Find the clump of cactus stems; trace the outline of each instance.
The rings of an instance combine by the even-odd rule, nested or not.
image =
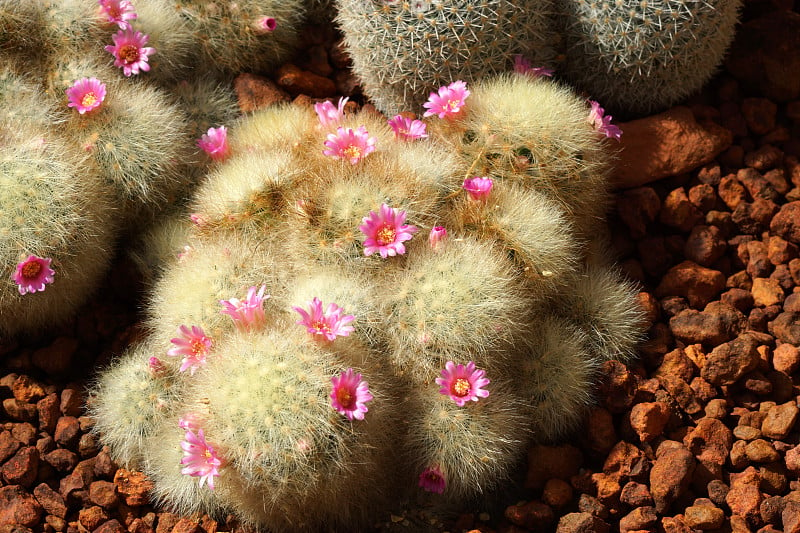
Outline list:
[[[558,3],[565,30],[566,59],[558,71],[566,79],[613,109],[630,115],[643,114],[667,107],[696,91],[714,74],[733,38],[742,1],[736,0],[715,0],[696,2],[665,0],[643,2],[639,0],[604,1],[582,0],[565,0]]]
[[[603,262],[582,252],[590,236],[586,226],[602,222],[609,141],[590,116],[590,104],[549,80],[513,73],[469,87],[460,81],[444,87],[424,105],[430,118],[383,117],[373,112],[344,113],[345,99],[309,107],[286,105],[257,112],[206,138],[208,153],[218,155],[182,222],[175,218],[154,234],[153,254],[169,258],[154,286],[147,308],[148,337],[98,375],[90,402],[96,430],[121,464],[142,469],[153,481],[156,500],[179,512],[235,513],[244,522],[275,531],[316,530],[322,525],[357,530],[401,497],[426,496],[443,505],[488,494],[511,475],[532,440],[551,441],[576,428],[590,403],[599,365],[607,359],[629,359],[643,327],[634,288]]]

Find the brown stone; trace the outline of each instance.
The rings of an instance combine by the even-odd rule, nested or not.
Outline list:
[[[670,328],[675,338],[687,344],[700,344],[708,346],[715,346],[733,339],[744,329],[747,323],[745,316],[729,303],[722,301],[710,303],[702,312],[694,309],[686,309],[670,319]]]
[[[684,173],[710,162],[720,153],[732,144],[732,136],[729,130],[708,122],[701,124],[696,121],[691,110],[686,107],[678,106],[662,113],[620,124],[625,133],[622,137],[620,159],[613,177],[613,184],[619,188],[632,188],[665,177]]]
[[[39,419],[39,429],[48,433],[52,433],[55,429],[60,413],[59,404],[60,406],[60,401],[56,393],[51,393],[38,401],[36,406],[38,411]]]
[[[774,216],[778,211],[778,207],[774,202],[758,198],[751,203],[747,202],[740,203],[732,212],[731,218],[741,233],[749,235],[759,235],[768,229]]]
[[[603,473],[618,481],[626,482],[632,478],[639,478],[644,477],[647,473],[649,465],[648,461],[643,452],[638,448],[632,444],[624,441],[619,441],[609,453],[603,465]]]
[[[653,500],[647,485],[633,481],[630,481],[624,485],[620,494],[620,502],[631,507],[653,506]]]
[[[43,509],[33,496],[18,485],[10,485],[8,486],[0,487],[0,524],[13,524],[25,527],[32,528],[39,524],[43,513]]]
[[[555,520],[555,516],[551,507],[539,501],[534,500],[523,504],[508,506],[505,510],[505,517],[512,523],[528,529],[539,530],[547,529]]]
[[[721,178],[718,188],[718,193],[720,197],[729,209],[733,210],[746,200],[746,189],[738,180],[736,175],[731,174]]]
[[[34,488],[33,495],[47,513],[61,518],[65,518],[67,513],[67,507],[64,498],[45,483],[41,483]]]
[[[110,509],[116,507],[119,502],[119,499],[116,493],[116,487],[114,483],[108,481],[100,480],[91,483],[89,487],[89,495],[90,501],[106,509]]]
[[[554,478],[547,481],[542,494],[542,501],[546,504],[554,508],[558,509],[565,506],[572,500],[573,492],[571,485],[562,479]]]
[[[777,451],[766,441],[762,439],[756,439],[746,444],[745,452],[749,460],[758,463],[768,463],[777,461],[780,457]]]
[[[105,511],[97,505],[82,509],[79,512],[79,523],[85,528],[90,531],[97,529],[102,523],[109,519],[109,517]]]
[[[720,345],[715,348],[707,355],[706,364],[701,371],[701,376],[713,385],[729,385],[735,383],[738,379],[758,366],[760,358],[757,348],[759,344],[752,335],[743,334],[732,341]]]
[[[685,412],[690,415],[696,414],[702,411],[702,407],[698,402],[694,391],[689,384],[679,377],[674,375],[665,374],[659,377],[659,381],[662,386],[681,408]]]
[[[773,102],[765,98],[756,97],[754,98],[745,98],[742,103],[741,107],[743,115],[751,132],[757,135],[765,135],[775,128],[776,123],[777,107]]]
[[[724,511],[712,505],[696,505],[685,508],[684,512],[684,523],[691,528],[704,530],[720,528],[724,522],[725,516]]]
[[[63,448],[57,448],[41,456],[43,460],[54,468],[57,472],[68,472],[73,469],[78,462],[78,456],[70,450]]]
[[[784,498],[784,507],[781,513],[781,520],[783,527],[783,533],[800,533],[800,502]]]
[[[704,267],[710,267],[726,253],[727,245],[722,235],[722,231],[717,226],[708,226],[700,224],[691,228],[691,232],[686,242],[684,253],[686,258]]]
[[[769,144],[765,144],[754,151],[750,152],[745,155],[744,163],[750,168],[741,170],[762,171],[768,171],[773,169],[782,163],[783,156],[783,152],[779,149]],[[778,198],[778,194],[770,184],[760,175],[757,176],[761,182],[760,186],[768,185],[769,191],[763,191],[766,195],[760,192],[755,194],[751,191],[751,196],[767,198],[774,200]]]
[[[655,190],[649,187],[641,187],[623,191],[616,197],[617,212],[620,218],[629,228],[631,235],[634,239],[641,239],[646,235],[648,224],[652,223],[656,218],[661,208],[661,202]]]
[[[80,389],[75,387],[66,387],[61,393],[61,400],[60,409],[63,415],[77,417],[83,413],[84,403],[84,399]]]
[[[758,486],[760,481],[757,473],[753,467],[747,467],[742,474],[731,476],[731,486],[726,498],[726,502],[733,514],[741,516],[750,522],[755,523],[760,517],[760,506],[763,496],[759,490]]]
[[[126,505],[133,506],[138,506],[147,504],[149,500],[149,492],[152,487],[152,483],[143,473],[119,468],[114,477],[114,483],[120,496],[121,496]]]
[[[677,445],[658,455],[650,471],[650,489],[655,505],[656,511],[661,514],[665,513],[672,503],[686,491],[690,482],[696,466],[694,457],[690,451],[680,443],[675,443]]]
[[[761,431],[764,436],[772,439],[781,440],[787,437],[794,427],[798,414],[798,408],[795,402],[791,401],[780,405],[777,405],[769,409],[761,425]]]
[[[762,306],[769,306],[783,303],[784,299],[784,292],[778,281],[770,278],[754,278],[751,292],[754,299],[755,305]]]
[[[800,244],[800,201],[795,201],[783,205],[777,214],[773,217],[769,227],[770,231],[774,234],[793,244]]]
[[[46,395],[46,394],[42,385],[26,375],[20,375],[14,382],[12,386],[12,392],[14,396],[19,402],[28,403],[35,403]]]
[[[91,533],[127,533],[127,531],[123,525],[119,521],[115,519],[111,519],[106,521]]]
[[[800,313],[796,312],[783,312],[768,324],[769,332],[771,334],[779,340],[784,343],[800,346]]]
[[[634,509],[620,520],[619,527],[620,533],[629,533],[641,531],[651,531],[658,521],[658,517],[655,508],[651,506],[639,507]]]
[[[666,225],[685,232],[689,231],[700,221],[704,219],[703,214],[690,202],[685,190],[681,187],[670,192],[665,199],[661,208],[659,218],[660,222]]]
[[[655,296],[659,298],[669,295],[679,295],[687,298],[691,306],[695,308],[702,308],[719,294],[725,287],[725,277],[721,272],[709,269],[687,260],[669,269],[659,285],[655,291]]]
[[[772,363],[775,370],[786,373],[788,375],[794,373],[800,366],[800,349],[794,345],[783,343],[778,346],[773,352]]]
[[[665,533],[694,533],[694,530],[685,524],[682,514],[674,517],[663,517],[661,523]]]
[[[781,236],[774,235],[770,237],[768,244],[768,256],[770,261],[775,265],[790,263],[789,262],[798,256],[798,246],[785,240]]]
[[[37,416],[37,409],[35,404],[21,402],[15,398],[5,398],[2,403],[3,409],[11,420],[20,421],[26,421],[30,422],[35,420]]]
[[[19,485],[26,488],[31,487],[37,476],[39,461],[39,454],[37,449],[32,446],[20,448],[15,455],[0,467],[0,472],[4,481],[9,485]]]
[[[72,337],[62,336],[57,338],[49,345],[33,352],[32,357],[33,364],[42,370],[48,375],[55,376],[64,374],[73,367],[75,356],[78,350],[80,344],[79,339]]]
[[[661,402],[643,402],[633,406],[630,415],[630,424],[639,437],[640,441],[645,442],[650,441],[661,435],[666,424],[670,417],[670,410],[668,406]]]
[[[63,447],[68,448],[72,448],[76,446],[80,437],[80,425],[77,418],[70,416],[63,416],[58,419],[54,434],[54,438],[57,443]]]
[[[279,88],[273,81],[268,78],[254,74],[248,73],[241,73],[234,79],[234,89],[236,93],[240,110],[244,113],[248,113],[256,110],[265,108],[278,103],[287,102],[290,100],[289,94]]]
[[[302,70],[296,66],[291,64],[284,64],[279,68],[275,74],[278,86],[292,96],[296,96],[301,94],[306,95],[312,98],[322,98],[336,94],[336,86],[333,80],[326,77],[320,76],[309,71]]]
[[[610,530],[610,525],[599,518],[588,513],[582,512],[570,513],[561,517],[559,521],[556,533],[608,533]]]
[[[8,458],[13,456],[22,445],[22,443],[13,437],[11,431],[2,431],[0,434],[0,465],[8,459]]]
[[[687,449],[694,455],[699,463],[695,472],[696,483],[706,485],[714,479],[722,479],[724,466],[733,444],[733,438],[731,430],[719,420],[714,418],[701,418],[696,426],[688,431],[683,442]]]

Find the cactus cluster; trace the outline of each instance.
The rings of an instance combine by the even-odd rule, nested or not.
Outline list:
[[[380,0],[336,0],[338,22],[353,63],[353,70],[361,80],[365,92],[380,110],[390,115],[420,105],[430,90],[458,79],[472,81],[512,69],[523,70],[534,67],[555,71],[557,75],[617,112],[630,116],[664,108],[699,89],[714,73],[733,37],[742,0],[528,0],[520,3],[501,0],[460,0],[452,2],[437,0],[402,1]]]
[[[592,226],[602,219],[609,158],[605,139],[589,124],[587,102],[552,81],[512,73],[476,84],[441,88],[445,100],[426,104],[433,117],[424,121],[396,116],[389,121],[374,112],[345,113],[327,101],[312,109],[292,104],[259,111],[231,125],[226,149],[190,203],[190,213],[152,232],[151,257],[167,258],[147,304],[147,337],[98,375],[89,401],[97,432],[120,464],[141,469],[153,480],[156,500],[179,512],[235,513],[242,521],[273,531],[315,530],[322,525],[357,530],[402,496],[430,496],[433,502],[448,503],[485,494],[509,477],[532,440],[550,441],[575,428],[590,403],[598,367],[604,360],[630,358],[643,326],[633,287],[596,255],[586,252]]]
[[[228,77],[246,66],[266,69],[287,57],[296,41],[298,27],[305,12],[302,1],[181,2],[170,0],[49,0],[38,2],[0,0],[0,144],[3,150],[0,172],[0,260],[5,270],[0,275],[0,336],[40,330],[69,317],[101,281],[120,236],[153,221],[166,207],[184,203],[211,162],[196,141],[210,128],[230,122],[239,114]]]

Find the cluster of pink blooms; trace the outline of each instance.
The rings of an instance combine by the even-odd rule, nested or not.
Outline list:
[[[47,285],[54,281],[55,272],[51,267],[52,259],[29,255],[26,259],[17,264],[12,279],[17,284],[20,295],[44,291]]]
[[[597,101],[590,100],[591,109],[587,121],[594,126],[597,131],[609,138],[614,138],[619,141],[623,132],[618,126],[611,124],[612,115],[605,116],[603,109]]]
[[[148,72],[150,68],[148,57],[156,52],[154,48],[146,46],[150,36],[134,30],[129,21],[137,19],[137,15],[130,0],[98,0],[101,14],[105,16],[108,23],[117,24],[120,29],[116,34],[112,35],[113,45],[105,46],[105,50],[115,57],[114,66],[122,68],[125,76],[138,75],[140,71]]]
[[[224,307],[220,312],[228,315],[232,318],[239,329],[246,330],[258,329],[264,325],[266,319],[263,307],[263,302],[271,296],[264,294],[267,285],[262,285],[261,287],[251,286],[244,300],[234,298],[218,301]]]
[[[406,140],[414,140],[428,137],[426,130],[426,124],[419,120],[408,118],[398,114],[387,121],[390,127],[391,127],[397,139]]]
[[[446,487],[446,481],[443,473],[438,466],[433,466],[425,469],[419,476],[419,486],[427,491],[439,494],[443,493]]]
[[[326,148],[323,152],[324,155],[337,159],[344,159],[355,165],[365,157],[374,151],[376,141],[375,137],[371,137],[364,126],[360,126],[355,130],[348,128],[338,127],[335,133],[328,134],[327,139],[324,143]]]
[[[329,303],[327,307],[323,312],[323,303],[319,298],[315,297],[308,304],[310,309],[307,311],[301,307],[293,306],[293,310],[300,314],[302,318],[295,323],[305,326],[308,333],[323,337],[326,341],[331,341],[335,340],[337,336],[348,336],[355,328],[349,325],[355,318],[353,315],[342,315],[343,309],[334,303]]]
[[[211,339],[207,336],[201,327],[197,326],[188,327],[182,324],[178,329],[179,337],[171,339],[171,343],[176,346],[167,351],[167,355],[172,356],[183,356],[182,364],[179,370],[183,372],[190,369],[190,375],[194,375],[195,371],[206,364],[206,358],[212,347],[213,343]]]
[[[84,114],[92,111],[100,107],[104,100],[106,95],[106,85],[96,78],[90,78],[84,77],[74,82],[70,87],[66,89],[66,94],[69,102],[67,107],[75,107],[79,114]]]
[[[227,158],[230,153],[230,148],[227,139],[227,129],[224,125],[217,128],[211,128],[197,140],[197,146],[203,150],[212,160],[221,161]]]
[[[363,218],[359,229],[366,237],[363,243],[365,256],[370,256],[377,251],[383,259],[389,256],[401,255],[405,253],[404,241],[409,241],[417,230],[416,226],[404,224],[407,212],[390,207],[386,204],[382,204],[378,212],[370,211],[369,215]]]
[[[214,490],[214,478],[220,475],[219,469],[223,463],[221,458],[213,446],[207,442],[202,428],[197,428],[195,424],[182,418],[179,424],[185,431],[184,440],[180,443],[184,455],[180,462],[185,467],[181,469],[182,474],[200,478],[199,483],[201,488],[206,481],[210,490]]]
[[[448,396],[460,407],[464,406],[468,401],[477,401],[481,398],[486,398],[490,394],[488,390],[482,389],[491,382],[485,376],[485,371],[477,368],[473,361],[468,362],[466,366],[461,364],[457,365],[452,361],[448,361],[441,373],[441,377],[436,378],[435,383],[441,387],[440,393]]]
[[[445,118],[449,119],[459,116],[465,104],[465,100],[471,93],[467,88],[465,82],[458,80],[446,86],[440,87],[437,92],[431,92],[428,101],[422,105],[426,110],[423,116],[425,117],[437,115],[441,118]]]
[[[368,383],[362,379],[362,374],[354,372],[353,368],[348,368],[345,372],[337,376],[331,377],[332,389],[330,396],[333,408],[350,420],[363,420],[368,409],[365,403],[374,399],[368,388]]]
[[[476,177],[465,179],[462,186],[469,194],[472,199],[477,200],[485,200],[489,195],[493,187],[493,180],[488,177],[482,177],[476,176]]]
[[[99,0],[101,14],[105,15],[108,23],[118,25],[120,29],[127,29],[131,27],[128,21],[137,19],[137,15],[132,4],[129,0]]]
[[[348,97],[340,97],[337,106],[334,106],[331,101],[326,101],[314,104],[314,109],[319,119],[320,125],[325,128],[334,126],[340,122],[344,115],[344,108],[349,99]]]
[[[530,60],[519,54],[514,57],[514,72],[530,76],[534,78],[543,77],[550,77],[555,73],[552,69],[541,67],[532,67]]]

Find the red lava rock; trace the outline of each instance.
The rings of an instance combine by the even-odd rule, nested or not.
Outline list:
[[[741,233],[749,235],[758,235],[769,228],[772,219],[779,208],[774,202],[758,198],[751,203],[745,202],[740,203],[733,211],[731,218]]]
[[[26,375],[20,375],[14,382],[12,386],[12,392],[14,396],[19,402],[28,403],[36,403],[39,399],[43,398],[46,394],[42,385],[36,382]]]
[[[789,374],[794,373],[800,366],[800,349],[790,344],[785,343],[779,345],[773,352],[772,363],[775,370]]]
[[[694,457],[690,451],[680,443],[672,441],[664,441],[671,442],[671,446],[660,445],[656,459],[652,466],[650,473],[650,491],[654,501],[656,511],[660,514],[665,513],[672,503],[686,491],[690,482],[696,466]]]
[[[687,260],[671,268],[662,279],[655,291],[655,296],[659,298],[669,295],[679,295],[687,298],[691,306],[697,308],[702,308],[721,292],[725,287],[725,277],[721,272],[709,269]]]
[[[758,135],[765,135],[775,128],[776,122],[777,107],[775,103],[765,98],[756,97],[758,98],[745,98],[742,103],[741,109],[750,131]]]
[[[744,518],[750,523],[756,523],[760,517],[760,506],[763,496],[759,490],[759,486],[760,480],[757,472],[752,466],[748,466],[741,474],[731,474],[731,486],[726,498],[726,502],[733,514],[738,515]]]
[[[45,454],[41,457],[45,462],[53,467],[56,471],[63,472],[68,472],[73,469],[78,462],[78,456],[72,451],[62,448],[57,448]]]
[[[679,377],[685,381],[690,381],[697,370],[694,361],[688,357],[685,351],[681,347],[665,354],[661,364],[653,374],[654,377],[659,378],[665,375],[671,375]]]
[[[77,388],[66,387],[61,393],[61,399],[60,410],[63,415],[77,417],[81,415],[83,410],[83,397],[80,390]]]
[[[93,479],[94,463],[92,459],[79,462],[70,474],[60,480],[59,492],[66,500],[72,493],[87,490]]]
[[[612,415],[607,409],[600,407],[593,407],[587,418],[587,424],[585,433],[586,443],[590,450],[603,454],[607,454],[611,450],[618,440],[614,426]]]
[[[732,210],[742,203],[746,201],[746,189],[738,180],[736,175],[731,174],[721,178],[718,190],[718,194],[725,204]]]
[[[712,505],[696,505],[685,508],[684,512],[684,523],[691,528],[704,530],[720,528],[723,524],[725,519],[724,511]]]
[[[13,456],[22,445],[23,444],[13,437],[10,431],[2,431],[0,434],[0,463],[5,462],[9,457]]]
[[[689,384],[677,376],[667,374],[660,377],[659,380],[664,389],[668,392],[669,396],[673,399],[684,412],[690,415],[696,414],[702,411],[702,407],[698,402],[694,391]]]
[[[555,517],[552,508],[541,502],[533,500],[525,504],[508,506],[505,510],[505,517],[512,523],[525,528],[537,530],[545,529],[555,521]]]
[[[633,481],[630,481],[623,486],[620,495],[620,502],[631,507],[653,506],[653,500],[647,485]]]
[[[36,479],[38,471],[39,459],[39,455],[38,451],[35,447],[30,446],[22,448],[10,459],[4,463],[0,469],[0,473],[4,481],[9,485],[19,485],[26,488],[30,487]]]
[[[609,511],[597,498],[589,494],[583,493],[579,495],[578,504],[579,512],[591,514],[593,516],[603,519],[607,519],[609,516]]]
[[[158,514],[158,519],[157,524],[156,533],[170,533],[181,518],[173,513],[163,512]]]
[[[795,201],[783,205],[778,212],[772,219],[769,228],[772,233],[794,244],[800,244],[800,201]]]
[[[717,196],[714,187],[707,183],[702,183],[690,188],[687,194],[690,202],[702,212],[705,213],[712,210],[716,204]]]
[[[562,479],[554,478],[547,481],[542,494],[542,501],[546,504],[557,509],[566,505],[572,500],[573,492],[571,485]]]
[[[91,533],[126,533],[127,531],[123,525],[116,519],[111,519],[113,520],[108,520],[102,524],[96,529]]]
[[[632,478],[642,478],[647,474],[649,465],[647,459],[642,451],[637,447],[630,443],[621,440],[609,453],[603,465],[603,473],[617,481],[626,482]]]
[[[112,479],[118,468],[111,458],[107,450],[103,449],[96,455],[95,459],[96,459],[94,467],[94,475],[99,478]]]
[[[634,509],[620,520],[619,527],[620,533],[630,533],[636,531],[650,531],[656,525],[658,518],[655,508],[650,506],[640,507]]]
[[[722,235],[722,231],[716,226],[697,225],[692,228],[685,247],[684,252],[686,258],[704,267],[710,267],[726,253],[727,245]]]
[[[725,302],[711,302],[702,312],[694,309],[686,309],[669,320],[670,328],[675,338],[689,344],[702,344],[708,346],[715,346],[733,339],[743,330],[747,322],[743,314],[731,305]]]
[[[631,426],[637,434],[642,442],[647,442],[652,440],[661,435],[670,417],[670,410],[668,406],[661,402],[645,402],[634,405],[630,414],[630,422]]]
[[[702,213],[690,202],[685,190],[681,187],[670,192],[664,201],[660,213],[659,220],[666,225],[680,230],[686,232],[690,231],[696,224],[704,218]]]
[[[116,507],[119,502],[119,499],[116,493],[116,486],[114,483],[107,481],[99,480],[91,483],[89,487],[89,495],[90,501],[106,509],[110,509]]]
[[[776,337],[780,342],[791,344],[796,346],[800,346],[800,313],[794,312],[784,312],[779,314],[776,318],[769,323],[769,333]]]
[[[81,509],[79,513],[79,521],[82,526],[88,530],[92,531],[98,528],[101,524],[109,519],[109,517],[101,507],[95,505],[87,508]]]
[[[126,505],[132,506],[145,505],[149,502],[148,494],[152,487],[152,483],[143,473],[119,468],[114,477],[114,483],[120,496],[122,497]]]
[[[689,431],[684,438],[684,445],[694,455],[698,462],[695,474],[695,484],[704,486],[716,479],[722,479],[724,466],[733,444],[733,436],[731,430],[719,420],[714,418],[703,418],[698,421],[697,426]]]
[[[5,398],[2,403],[3,409],[8,415],[11,420],[22,421],[34,421],[37,416],[37,409],[35,404],[32,404],[21,402],[15,398]]]
[[[58,419],[54,435],[55,441],[61,446],[67,448],[71,448],[77,445],[80,435],[80,425],[77,418],[70,416],[63,416]]]
[[[732,136],[730,131],[710,122],[698,123],[688,107],[676,106],[662,113],[620,124],[625,132],[620,143],[622,148],[618,165],[613,177],[614,185],[620,188],[632,188],[664,177],[682,174],[709,162],[732,144]]]
[[[798,246],[787,241],[781,237],[776,235],[772,235],[769,240],[768,247],[768,256],[770,261],[775,265],[790,263],[790,261],[798,256]]]
[[[783,303],[784,299],[784,292],[778,281],[770,278],[753,278],[752,294],[754,299],[755,305],[762,306],[769,306]]]
[[[621,486],[617,476],[603,473],[594,473],[591,477],[596,489],[597,499],[604,505],[610,508],[616,508],[619,502],[619,498],[621,491]]]
[[[284,64],[279,68],[275,74],[276,81],[278,86],[293,96],[301,94],[307,95],[313,98],[323,98],[337,93],[335,84],[331,79],[303,70],[292,64]]]
[[[54,376],[61,375],[67,372],[74,364],[74,359],[80,343],[78,338],[62,336],[57,338],[49,345],[33,352],[32,357],[32,361],[35,366],[44,371],[47,375]]]
[[[761,431],[766,437],[778,440],[786,438],[793,429],[798,416],[798,408],[795,402],[791,401],[780,405],[777,405],[769,409],[761,425]]]
[[[40,430],[50,433],[54,432],[60,413],[59,404],[60,402],[57,394],[52,392],[37,402],[37,408],[39,416],[39,426]]]
[[[610,529],[609,525],[599,518],[588,513],[582,512],[570,513],[562,516],[559,522],[555,533],[608,533]]]
[[[741,171],[767,171],[773,169],[782,163],[783,157],[783,152],[779,149],[769,144],[765,144],[756,150],[745,155],[744,163],[751,168],[739,170]],[[750,192],[753,198],[760,197],[766,199],[774,200],[778,198],[778,194],[765,178],[756,172],[749,175],[757,177],[759,189],[766,187],[767,190],[754,191],[742,180]]]
[[[236,93],[239,107],[243,113],[248,113],[256,110],[265,108],[278,103],[287,102],[290,100],[290,96],[276,85],[273,81],[265,77],[250,73],[241,73],[234,79],[234,89]]]
[[[757,463],[768,463],[776,461],[781,457],[776,450],[766,441],[762,439],[755,439],[754,441],[748,442],[745,449],[745,453],[750,461]]]
[[[175,525],[172,530],[172,533],[205,533],[203,529],[197,521],[187,518],[181,518]]]
[[[63,497],[57,492],[52,489],[45,483],[41,483],[35,487],[33,494],[38,502],[48,514],[56,516],[61,518],[65,518],[67,513],[67,507]]]
[[[796,533],[800,532],[800,502],[797,501],[784,499],[784,507],[781,513],[781,520],[783,527],[783,533]]]
[[[12,524],[31,528],[39,524],[43,513],[43,508],[32,495],[25,491],[22,487],[15,485],[0,487],[0,524]]]
[[[707,356],[705,365],[701,371],[701,376],[713,385],[729,385],[734,383],[745,374],[758,366],[759,356],[757,349],[758,344],[752,335],[744,333],[732,341],[722,344],[713,349]]]
[[[637,239],[641,239],[646,235],[648,224],[654,222],[661,208],[661,202],[657,194],[653,188],[647,187],[640,187],[626,190],[619,194],[616,199],[617,211],[621,220],[628,226],[632,238]]]

